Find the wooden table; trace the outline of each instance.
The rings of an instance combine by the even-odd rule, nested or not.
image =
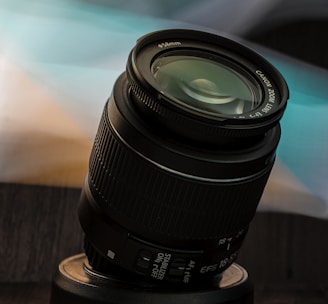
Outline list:
[[[0,304],[39,303],[48,303],[50,295],[50,283],[59,261],[71,255],[81,252],[83,235],[78,222],[76,211],[80,189],[12,184],[0,184],[0,231],[1,235],[0,258]],[[255,286],[256,292],[256,303],[304,303],[319,304],[328,302],[328,291],[327,265],[328,247],[325,234],[328,230],[328,221],[320,220],[303,216],[273,213],[258,213],[253,222],[239,257],[238,262],[247,269]]]

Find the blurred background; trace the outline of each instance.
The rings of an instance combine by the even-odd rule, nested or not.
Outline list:
[[[285,77],[290,89],[290,98],[287,110],[281,123],[283,134],[278,150],[278,158],[247,240],[240,259],[254,275],[256,284],[266,291],[285,290],[285,302],[269,302],[275,297],[275,293],[258,294],[258,303],[264,298],[270,303],[316,303],[326,303],[328,282],[326,278],[327,267],[323,266],[328,254],[328,249],[322,236],[328,229],[328,43],[328,0],[156,0],[115,1],[111,0],[9,0],[0,0],[0,260],[0,303],[45,303],[49,296],[49,283],[59,261],[69,255],[82,250],[82,233],[76,218],[76,207],[87,170],[89,155],[102,110],[116,79],[124,70],[128,54],[138,38],[146,33],[165,28],[189,28],[206,30],[235,39],[254,49],[274,64]],[[18,282],[29,282],[28,287],[17,290]],[[299,302],[292,302],[297,293]]]
[[[263,210],[277,210],[304,214],[319,217],[328,218],[328,172],[327,168],[328,142],[325,134],[328,129],[327,110],[328,91],[327,86],[328,45],[326,37],[327,31],[328,6],[325,0],[281,0],[151,1],[147,0],[127,1],[98,0],[94,1],[78,0],[35,0],[28,3],[18,0],[0,1],[1,66],[0,125],[1,144],[0,149],[0,181],[21,183],[81,187],[87,168],[87,160],[104,103],[110,94],[114,81],[124,69],[128,54],[138,38],[146,33],[165,28],[187,28],[202,29],[231,37],[255,49],[268,59],[282,72],[290,88],[291,96],[287,111],[282,122],[283,135],[278,151],[278,161],[260,207]]]

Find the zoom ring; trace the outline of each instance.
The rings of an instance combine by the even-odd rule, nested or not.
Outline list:
[[[155,165],[150,161],[141,157],[131,150],[116,136],[108,119],[106,107],[102,118],[91,155],[89,173],[91,191],[98,199],[96,200],[103,210],[114,219],[131,229],[142,229],[138,233],[142,234],[150,232],[179,239],[215,239],[233,232],[238,232],[251,221],[262,193],[259,189],[263,189],[269,175],[270,170],[266,170],[263,174],[240,182],[219,183],[211,182],[201,182],[194,178],[187,178],[180,175],[171,173]],[[220,208],[216,207],[220,203]]]

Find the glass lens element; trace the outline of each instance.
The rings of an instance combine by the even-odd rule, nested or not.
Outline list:
[[[201,57],[182,55],[173,55],[157,58],[152,65],[152,72],[163,93],[171,99],[185,107],[201,112],[212,115],[240,115],[252,111],[259,105],[261,98],[255,98],[260,94],[255,83],[245,77],[230,65],[208,59]],[[254,91],[258,91],[257,95]]]

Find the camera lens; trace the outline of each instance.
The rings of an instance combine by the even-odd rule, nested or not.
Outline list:
[[[284,80],[277,70],[264,59],[251,50],[231,40],[208,33],[189,30],[169,30],[152,33],[139,39],[129,56],[126,71],[116,81],[111,96],[105,106],[91,154],[88,175],[82,192],[79,209],[80,222],[86,236],[85,249],[92,270],[107,274],[118,273],[170,284],[204,284],[220,274],[234,262],[260,199],[275,159],[275,153],[280,137],[279,121],[285,109],[288,97],[288,90]]]

